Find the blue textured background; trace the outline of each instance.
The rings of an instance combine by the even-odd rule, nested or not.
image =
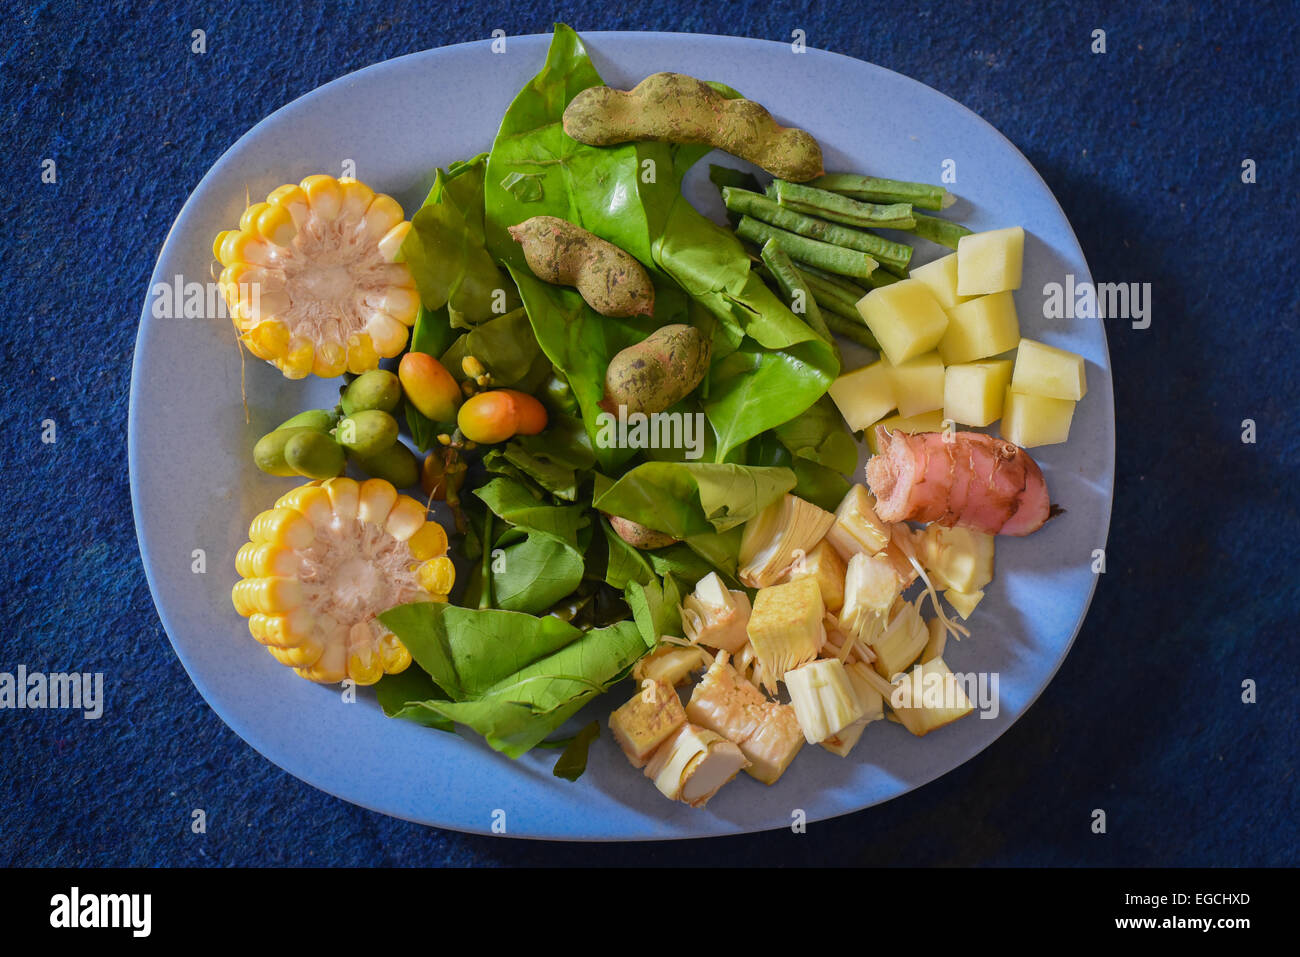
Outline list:
[[[1082,633],[1056,679],[1024,719],[966,766],[899,800],[792,835],[784,832],[703,842],[625,847],[557,845],[460,835],[396,821],[323,795],[272,766],[231,733],[194,690],[161,629],[142,572],[132,526],[125,443],[128,381],[138,318],[157,250],[187,194],[224,150],[261,117],[326,81],[391,56],[490,35],[546,32],[553,17],[545,3],[330,4],[328,11],[237,5],[111,4],[103,8],[51,2],[8,13],[0,29],[0,126],[5,166],[0,243],[5,385],[0,400],[1,509],[6,519],[0,669],[105,671],[109,709],[98,723],[67,712],[0,711],[0,864],[878,864],[1299,864],[1296,787],[1297,496],[1286,468],[1297,465],[1295,284],[1297,31],[1293,4],[1260,2],[1107,10],[1076,4],[947,3],[932,9],[832,1],[778,10],[767,4],[568,3],[555,12],[578,29],[635,29],[740,34],[786,41],[797,27],[813,45],[881,64],[927,83],[977,111],[1015,142],[1048,181],[1072,221],[1097,281],[1152,282],[1155,307],[1149,330],[1108,322],[1118,413],[1118,471],[1108,565]],[[189,833],[190,809],[207,811],[207,835]],[[45,157],[58,161],[58,185],[39,182]],[[189,53],[192,29],[207,30],[208,53]],[[1090,54],[1090,32],[1107,30],[1108,53]],[[1090,833],[1090,812],[1107,810],[1108,834]],[[58,422],[57,444],[38,441],[43,418]],[[1258,682],[1258,704],[1240,703],[1243,679]],[[1258,183],[1241,183],[1241,161],[1257,161]],[[1240,441],[1244,418],[1257,422],[1258,442]]]

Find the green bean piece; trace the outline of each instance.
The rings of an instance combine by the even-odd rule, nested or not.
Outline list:
[[[810,181],[807,185],[845,195],[860,201],[879,203],[908,203],[919,208],[937,211],[947,208],[956,200],[944,187],[922,183],[850,174],[827,174]]]
[[[859,251],[871,256],[885,266],[906,270],[913,251],[910,246],[818,218],[783,206],[763,194],[737,188],[727,187],[722,189],[723,201],[730,213],[750,216],[768,224],[809,238]]]
[[[827,323],[833,331],[867,348],[880,352],[880,346],[868,327],[864,323],[860,316],[856,320],[845,317],[829,311],[826,315]]]
[[[803,306],[802,312],[797,312],[817,334],[830,343],[834,349],[834,338],[823,317],[813,294],[799,276],[791,260],[777,238],[766,240],[761,249],[761,259],[793,312],[798,304]],[[839,349],[835,349],[837,360]]]
[[[876,228],[911,229],[915,224],[912,205],[905,203],[882,205],[862,202],[834,192],[775,179],[769,188],[768,195],[781,205],[794,210],[852,226]]]
[[[904,231],[910,231],[919,237],[955,250],[960,239],[964,236],[972,234],[972,230],[953,222],[924,214],[914,214],[915,226]]]
[[[746,215],[742,217],[736,231],[738,236],[760,247],[770,239],[777,238],[785,251],[794,258],[809,262],[829,271],[865,279],[877,268],[877,261],[867,254],[805,237],[769,225]]]

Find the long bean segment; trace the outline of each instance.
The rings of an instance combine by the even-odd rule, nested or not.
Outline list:
[[[782,248],[792,257],[835,273],[865,279],[876,269],[877,261],[867,254],[805,237],[770,225],[745,214],[736,228],[738,236],[761,247],[770,239],[777,238]]]
[[[862,202],[834,192],[775,179],[768,190],[768,195],[782,205],[794,210],[852,226],[872,228],[912,229],[915,224],[912,206],[906,202],[884,205]]]
[[[906,270],[913,251],[910,246],[838,224],[783,206],[763,194],[743,189],[728,187],[722,189],[723,201],[730,213],[747,215],[773,226],[809,238],[859,251],[871,256],[888,268]]]
[[[842,194],[861,201],[877,203],[908,203],[919,208],[937,211],[943,210],[954,203],[956,198],[943,187],[922,183],[850,174],[825,174],[807,185]]]
[[[953,222],[924,214],[914,213],[915,225],[905,231],[910,231],[919,237],[955,250],[961,237],[973,234],[972,230]]]
[[[761,250],[762,261],[795,315],[801,315],[810,327],[820,336],[834,346],[834,338],[822,315],[815,297],[798,273],[790,258],[781,246],[778,239],[772,238],[764,243]]]

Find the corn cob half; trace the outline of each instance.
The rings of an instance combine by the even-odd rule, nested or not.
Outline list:
[[[223,231],[215,238],[213,252],[223,267],[219,284],[240,339],[254,355],[275,364],[289,379],[313,374],[326,378],[376,369],[380,357],[394,357],[403,351],[419,308],[419,297],[408,265],[395,260],[410,227],[398,202],[354,179],[313,174],[297,185],[285,184],[243,211],[238,229]]]
[[[411,497],[399,495],[389,482],[376,478],[360,483],[343,476],[294,488],[252,520],[248,542],[239,549],[234,563],[242,579],[233,587],[232,599],[237,612],[247,618],[250,632],[280,662],[312,682],[331,683],[350,678],[361,686],[375,683],[383,674],[402,672],[412,661],[408,649],[374,617],[393,606],[416,601],[446,601],[454,580],[454,568],[447,556],[447,537],[441,525],[426,518],[426,506]]]

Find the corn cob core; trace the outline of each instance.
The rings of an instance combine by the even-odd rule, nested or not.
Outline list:
[[[271,191],[266,201],[250,205],[242,215],[239,228],[218,234],[213,251],[224,267],[219,284],[241,339],[253,354],[276,365],[289,378],[338,376],[345,371],[360,373],[376,368],[380,357],[394,357],[402,352],[420,304],[409,266],[395,260],[409,228],[400,206],[390,197],[377,193],[355,179],[316,175]]]
[[[231,592],[236,611],[248,618],[250,632],[276,659],[309,680],[328,684],[348,678],[363,686],[375,683],[383,674],[402,672],[411,662],[410,652],[375,616],[389,608],[414,601],[446,601],[454,579],[454,568],[446,556],[447,537],[440,524],[427,520],[424,504],[401,495],[385,480],[371,479],[361,483],[342,477],[298,486],[253,520],[248,541],[236,555],[236,568],[242,577]]]

